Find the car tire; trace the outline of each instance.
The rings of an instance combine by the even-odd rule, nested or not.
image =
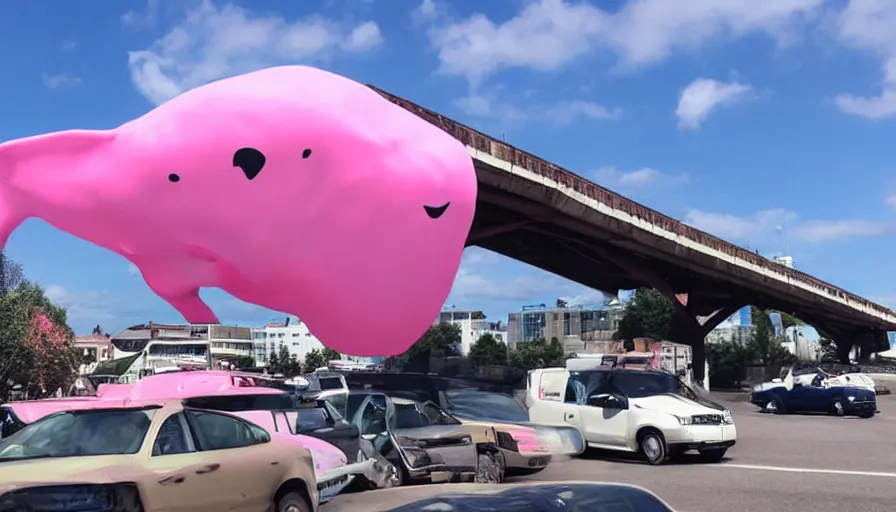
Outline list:
[[[780,414],[784,412],[783,405],[780,400],[776,398],[772,398],[766,405],[763,409],[763,411],[772,414]]]
[[[644,433],[639,436],[639,451],[643,458],[651,465],[660,465],[666,461],[668,453],[667,446],[663,437],[659,432],[651,430]]]
[[[699,450],[699,454],[704,462],[717,463],[721,461],[724,457],[727,451],[727,448],[723,448],[719,449],[713,449]]]
[[[275,511],[278,512],[311,512],[312,508],[305,497],[297,492],[289,492],[277,500]]]
[[[834,416],[838,416],[841,417],[845,416],[845,410],[842,399],[838,398],[832,401],[831,404],[829,413]]]
[[[485,484],[495,484],[501,482],[500,474],[501,470],[497,457],[493,454],[487,453],[480,453],[478,456],[477,466],[474,479],[474,483]]]
[[[858,415],[859,417],[864,419],[871,418],[875,416],[875,412],[871,411],[869,412],[863,412]]]

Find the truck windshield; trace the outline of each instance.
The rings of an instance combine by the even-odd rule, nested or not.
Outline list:
[[[666,394],[679,394],[679,381],[674,375],[657,372],[620,371],[613,376],[612,384],[622,392],[627,398],[641,398],[651,396]]]

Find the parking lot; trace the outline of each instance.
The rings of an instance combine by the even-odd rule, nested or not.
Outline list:
[[[896,465],[893,436],[896,431],[896,395],[879,397],[881,413],[872,419],[842,418],[823,416],[774,416],[759,413],[756,407],[732,395],[714,394],[713,398],[731,407],[738,430],[738,444],[728,452],[727,460],[719,464],[705,464],[687,460],[653,468],[634,459],[620,459],[606,453],[589,453],[583,457],[553,462],[543,473],[522,480],[563,481],[578,480],[620,482],[640,485],[658,494],[679,512],[741,512],[761,510],[791,511],[826,510],[849,507],[869,512],[891,512],[896,506]],[[347,510],[348,501],[363,497],[356,495],[337,499],[322,508],[322,512]],[[451,490],[449,485],[440,487]]]

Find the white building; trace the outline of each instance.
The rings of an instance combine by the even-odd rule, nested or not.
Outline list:
[[[284,322],[276,322],[268,323],[264,328],[253,329],[254,357],[258,366],[267,366],[269,357],[272,351],[279,354],[281,346],[285,346],[291,355],[295,355],[299,361],[304,361],[305,356],[314,349],[323,350],[324,346],[322,342],[312,334],[306,325],[295,316],[288,316]]]
[[[490,334],[498,341],[502,343],[507,343],[507,331],[501,322],[489,322],[485,320],[485,316],[481,311],[473,310],[459,310],[452,307],[443,309],[434,325],[440,323],[451,323],[460,327],[461,337],[461,344],[460,348],[462,355],[468,355],[471,347],[483,334]]]

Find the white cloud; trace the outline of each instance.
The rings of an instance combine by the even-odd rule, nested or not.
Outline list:
[[[80,85],[83,81],[78,77],[62,73],[53,75],[43,74],[42,79],[44,86],[50,89],[55,89]]]
[[[443,5],[432,0],[423,0],[411,13],[412,19],[415,23],[424,23],[433,21],[443,12]]]
[[[710,79],[698,78],[685,87],[680,94],[676,115],[678,119],[678,128],[686,130],[696,130],[714,109],[730,104],[749,99],[753,94],[752,86],[735,82],[725,83]]]
[[[208,0],[204,0],[201,4],[187,12],[180,23],[146,49],[129,53],[129,66],[133,83],[140,93],[155,104],[160,104],[184,91],[214,80],[278,64],[316,62],[330,58],[340,52],[360,52],[372,49],[382,43],[381,33],[375,22],[365,21],[353,27],[344,27],[340,23],[314,15],[295,21],[289,21],[279,15],[256,15],[234,4],[225,4],[219,8]]]
[[[119,322],[123,317],[122,312],[113,310],[121,304],[110,294],[104,291],[71,292],[61,285],[49,285],[44,291],[46,297],[55,304],[66,309],[69,324],[88,323],[102,323]]]
[[[759,244],[768,243],[781,235],[780,231],[785,229],[785,235],[804,242],[813,243],[843,241],[856,238],[867,238],[893,234],[896,230],[896,222],[884,220],[860,219],[826,220],[817,219],[801,221],[796,213],[780,208],[760,211],[752,215],[746,216],[690,210],[685,217],[685,223],[724,239],[734,242],[746,242],[750,244]]]
[[[594,182],[606,188],[617,190],[630,190],[659,185],[667,186],[673,186],[685,183],[690,179],[686,173],[674,174],[668,174],[652,168],[646,167],[627,172],[621,171],[614,167],[605,167],[595,171]]]
[[[763,33],[786,45],[794,39],[802,22],[822,4],[824,0],[780,0],[773,2],[738,0],[696,2],[692,0],[638,0],[630,2],[617,12],[604,11],[586,2],[576,3],[560,0],[527,1],[517,16],[498,24],[479,12],[461,21],[432,29],[429,36],[438,50],[441,71],[466,77],[474,85],[501,69],[522,68],[545,72],[554,71],[606,47],[617,55],[623,67],[632,68],[660,62],[676,50],[694,50],[714,39],[737,37],[753,33]]]
[[[155,26],[157,22],[159,10],[159,0],[147,0],[145,8],[140,11],[130,10],[121,16],[121,21],[124,25],[135,28],[151,28]]]
[[[844,93],[838,94],[833,101],[842,112],[872,119],[882,119],[896,116],[896,33],[893,29],[896,24],[896,3],[889,0],[850,0],[848,4],[839,14],[837,21],[838,36],[843,43],[854,48],[872,52],[878,55],[882,61],[882,73],[883,77],[880,95],[865,97]]]

